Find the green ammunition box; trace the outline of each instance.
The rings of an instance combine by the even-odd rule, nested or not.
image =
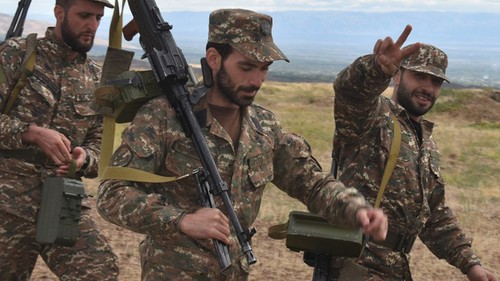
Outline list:
[[[333,256],[354,257],[359,256],[363,247],[363,233],[358,229],[351,229],[343,228],[329,224],[325,219],[320,216],[306,212],[296,211],[292,211],[289,215],[289,219],[287,224],[274,226],[269,229],[269,237],[279,239],[285,238],[287,248],[294,251],[312,252],[322,254],[329,254]]]
[[[82,200],[85,196],[83,183],[79,180],[61,177],[49,177],[44,182],[42,189],[42,194],[41,205],[39,210],[36,231],[36,241],[43,244],[56,244],[66,246],[72,246],[76,241],[78,234],[78,226],[81,216],[81,207]]]

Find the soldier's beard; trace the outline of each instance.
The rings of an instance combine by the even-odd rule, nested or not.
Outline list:
[[[249,86],[245,86],[235,87],[234,83],[229,75],[225,70],[223,63],[216,75],[216,84],[222,96],[223,96],[231,102],[241,107],[245,107],[250,105],[254,102],[254,97],[239,97],[238,94],[239,91],[251,92],[255,91],[256,92],[260,89],[257,87]]]
[[[68,18],[66,15],[65,17],[62,24],[61,31],[63,41],[74,51],[76,52],[85,53],[89,51],[92,48],[93,44],[93,40],[89,43],[81,43],[78,39],[78,35],[74,33],[71,29],[67,19]]]
[[[428,112],[432,108],[435,103],[436,99],[432,95],[428,93],[421,93],[426,95],[432,99],[430,106],[426,107],[422,107],[415,103],[412,99],[413,96],[418,93],[418,90],[410,91],[406,86],[404,82],[402,76],[397,90],[397,100],[398,104],[405,108],[410,115],[418,117],[422,116]],[[422,91],[424,90],[419,90]]]

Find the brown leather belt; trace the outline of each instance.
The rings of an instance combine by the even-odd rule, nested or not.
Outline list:
[[[406,253],[407,255],[410,251],[417,237],[416,235],[412,235],[403,233],[399,233],[388,231],[386,239],[383,241],[375,241],[371,239],[369,240],[373,243],[393,250],[393,251]]]
[[[29,163],[41,165],[45,165],[49,159],[43,152],[39,150],[29,149],[15,149],[13,150],[0,150],[0,156],[7,158],[13,158],[24,161]]]

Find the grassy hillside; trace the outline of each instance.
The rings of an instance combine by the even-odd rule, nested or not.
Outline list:
[[[433,133],[442,153],[442,172],[447,183],[447,202],[455,210],[466,232],[475,238],[473,247],[483,259],[485,266],[493,270],[498,278],[500,274],[500,251],[498,247],[500,223],[500,145],[500,103],[492,100],[492,90],[460,90],[444,89],[434,109],[428,114],[428,118],[438,123]],[[326,171],[330,169],[330,157],[333,132],[333,94],[332,85],[328,83],[321,84],[267,82],[257,97],[257,102],[273,110],[280,118],[285,129],[303,135],[312,146],[313,153]],[[302,262],[302,253],[293,252],[287,249],[283,240],[274,240],[267,237],[268,227],[286,221],[291,210],[305,210],[304,206],[299,202],[290,198],[272,185],[266,189],[260,214],[255,225],[258,231],[253,240],[253,246],[258,262],[252,266],[251,280],[280,280],[287,281],[311,280],[313,270]],[[120,228],[103,221],[96,215],[99,226],[107,236],[120,259],[121,272],[120,281],[140,281],[140,264],[137,248],[142,236]],[[438,280],[467,280],[464,276],[445,262],[434,257],[418,240],[412,252],[411,264],[415,281]],[[32,280],[55,280],[42,263],[37,268]],[[97,181],[88,180],[89,188],[95,192]]]
[[[496,276],[500,275],[500,251],[490,245],[496,245],[500,238],[496,230],[500,225],[500,207],[498,207],[500,198],[500,144],[500,103],[492,100],[492,90],[465,90],[443,89],[441,96],[427,118],[438,123],[433,133],[442,154],[442,170],[447,186],[447,201],[454,209],[467,232],[475,238],[474,247],[489,268],[496,270]],[[333,92],[331,84],[306,84],[268,83],[259,95],[256,101],[269,107],[281,118],[283,126],[288,130],[302,134],[310,143],[316,156],[325,169],[330,169],[330,158],[333,129]],[[413,252],[412,266],[415,280],[465,280],[462,274],[443,261],[438,260],[418,241]],[[269,225],[284,222],[290,210],[305,209],[302,204],[288,197],[274,186],[267,190],[259,219]],[[311,273],[309,268],[295,264],[286,268],[288,272],[296,272],[297,280],[307,280]],[[277,279],[286,280],[285,275],[280,275]],[[300,259],[301,255],[295,255],[295,259]]]

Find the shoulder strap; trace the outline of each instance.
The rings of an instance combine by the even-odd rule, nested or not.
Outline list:
[[[379,190],[377,196],[374,206],[375,209],[379,207],[386,187],[395,167],[400,151],[401,143],[401,130],[399,122],[395,114],[391,111],[388,111],[391,117],[393,130],[393,139],[391,145],[389,156],[385,167]],[[365,247],[362,248],[359,258],[363,256],[364,249],[368,247],[370,237],[367,234],[364,239],[364,243]]]
[[[381,183],[374,207],[377,208],[379,207],[382,197],[386,187],[395,167],[400,150],[401,144],[401,130],[398,119],[392,111],[390,111],[392,121],[394,128],[394,134],[391,146],[389,155],[384,171]]]
[[[116,127],[116,121],[114,117],[105,114],[103,122],[103,133],[101,145],[101,152],[99,162],[98,176],[100,180],[113,179],[142,182],[163,183],[178,180],[186,176],[174,177],[167,177],[161,176],[141,170],[127,167],[117,167],[109,165],[113,150]],[[103,66],[103,71],[101,79],[101,86],[105,86],[106,81],[108,78],[129,69],[132,56],[120,51],[122,46],[122,36],[123,14],[124,6],[126,1],[122,0],[121,10],[118,0],[115,0],[115,7],[110,25],[109,44],[108,51]],[[113,63],[114,58],[120,58],[129,63],[122,62],[121,64]],[[112,67],[108,67],[108,63],[112,63]],[[96,94],[99,96],[99,87]]]
[[[9,114],[15,101],[17,98],[21,90],[25,86],[25,82],[28,76],[32,75],[35,66],[36,60],[36,40],[37,34],[33,33],[26,36],[26,52],[25,57],[18,71],[20,76],[17,82],[12,91],[12,92],[7,101],[4,110],[3,114]]]
[[[170,177],[162,176],[151,173],[138,169],[127,167],[107,166],[104,171],[100,178],[101,180],[110,179],[114,179],[132,181],[140,182],[157,183],[163,183],[170,182],[182,179],[187,177],[193,175],[193,173],[184,175],[177,177]]]
[[[106,115],[103,116],[103,133],[101,143],[101,151],[98,166],[98,176],[101,180],[105,170],[109,167],[109,163],[113,152],[115,135],[116,127],[116,123],[114,117]],[[122,43],[121,37],[122,33],[123,17],[123,9],[125,4],[125,0],[122,0],[122,7],[120,13],[120,6],[117,0],[115,0],[113,15],[110,23],[109,36],[108,40],[109,40],[108,52],[115,49],[117,50],[121,49]],[[103,66],[103,70],[101,78],[101,86],[106,82],[107,76],[111,75],[110,70],[109,74],[107,70],[111,68],[107,67],[108,62],[105,60],[109,57],[107,53]],[[122,70],[128,70],[128,66],[127,69]]]

